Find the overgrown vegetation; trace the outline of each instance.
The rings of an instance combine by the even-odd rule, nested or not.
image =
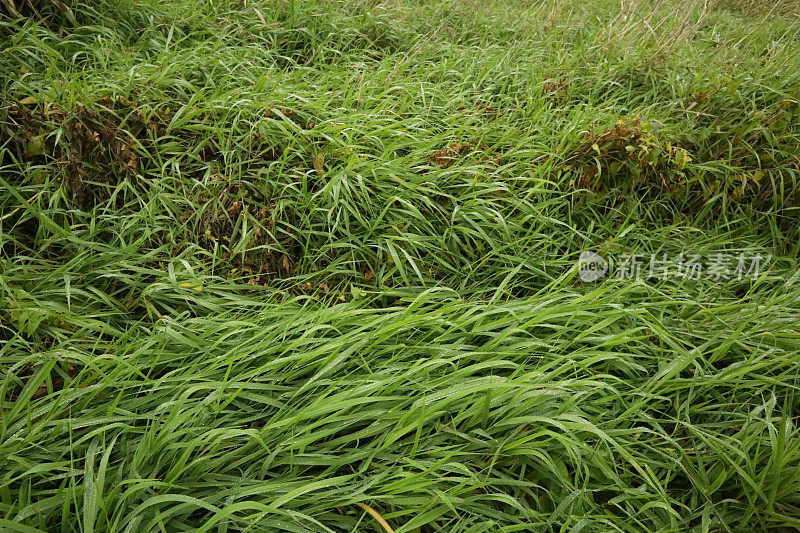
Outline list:
[[[800,330],[800,229],[800,26],[792,3],[667,0],[544,2],[278,0],[38,2],[0,0],[0,505],[0,529],[12,531],[521,531],[793,531],[800,528]],[[756,276],[610,276],[591,283],[578,278],[575,261],[588,249],[621,263],[623,256],[767,257]]]

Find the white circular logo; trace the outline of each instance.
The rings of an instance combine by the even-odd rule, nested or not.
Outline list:
[[[585,251],[581,253],[578,262],[578,277],[585,282],[591,282],[602,278],[606,276],[609,270],[608,262],[600,255],[592,251]]]

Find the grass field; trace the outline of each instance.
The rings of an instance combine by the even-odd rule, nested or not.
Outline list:
[[[741,0],[356,1],[334,0],[106,0],[75,2],[1,0],[0,28],[0,531],[203,531],[386,532],[583,531],[657,532],[800,531],[800,27],[797,3]],[[727,258],[724,271],[651,271],[654,256],[679,267],[688,258]],[[577,262],[589,250],[611,262],[605,278],[585,280]]]

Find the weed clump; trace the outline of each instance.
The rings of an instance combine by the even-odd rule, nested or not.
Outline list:
[[[574,190],[586,190],[599,194],[625,194],[645,188],[658,194],[670,194],[680,182],[686,178],[686,166],[693,159],[689,151],[678,143],[663,139],[657,133],[659,124],[637,114],[633,116],[620,119],[613,127],[597,132],[584,132],[582,142],[565,161],[565,170],[578,174],[570,183]]]
[[[116,100],[105,98],[91,107],[81,106],[72,114],[60,107],[47,104],[31,109],[19,102],[5,107],[6,113],[1,117],[3,137],[19,164],[20,178],[33,165],[41,172],[57,172],[65,189],[76,204],[85,210],[110,198],[112,188],[126,178],[134,179],[140,172],[140,165],[136,150],[140,148],[146,125],[141,112],[127,99],[121,97]]]
[[[134,120],[128,122],[129,128],[133,126],[134,134],[122,129],[119,117],[109,108],[89,109],[81,105],[75,115],[64,122],[63,127],[69,146],[64,165],[64,177],[65,183],[75,202],[83,208],[88,208],[108,199],[111,187],[123,179],[135,177],[139,171],[139,162],[135,151],[139,144],[135,136],[144,130],[144,121],[139,113],[134,112],[131,116]]]
[[[275,204],[269,202],[268,198],[245,183],[227,181],[222,175],[213,178],[205,191],[194,195],[188,190],[186,196],[192,199],[192,203],[179,218],[190,230],[190,234],[200,236],[197,243],[212,254],[222,267],[220,274],[230,278],[244,278],[249,284],[265,285],[275,276],[292,274],[299,259],[294,254],[279,243],[276,235],[287,229],[281,227]]]
[[[548,78],[544,83],[542,87],[542,96],[546,102],[558,107],[565,105],[568,101],[571,84],[568,79],[562,76],[555,75]]]
[[[798,166],[800,160],[782,147],[791,136],[790,130],[800,108],[798,104],[785,100],[753,116],[749,116],[724,128],[715,127],[713,121],[703,135],[673,140],[659,131],[659,124],[639,115],[622,118],[612,127],[598,132],[584,131],[582,141],[565,159],[563,170],[572,175],[569,184],[572,193],[584,198],[589,194],[595,199],[608,200],[612,206],[633,193],[652,200],[663,200],[687,213],[694,213],[709,205],[714,210],[722,208],[722,204],[745,206],[758,210],[774,208],[780,210],[798,206],[798,177],[784,169]],[[705,102],[710,98],[706,92],[695,92],[695,102]]]

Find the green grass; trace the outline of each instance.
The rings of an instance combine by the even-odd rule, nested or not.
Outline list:
[[[667,0],[547,2],[268,0],[102,2],[42,5],[42,17],[0,19],[0,531],[385,531],[376,514],[397,532],[562,531],[795,531],[800,529],[800,274],[800,27],[793,4]],[[769,256],[757,279],[579,279],[574,265],[585,249],[619,261],[627,254]]]

